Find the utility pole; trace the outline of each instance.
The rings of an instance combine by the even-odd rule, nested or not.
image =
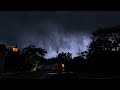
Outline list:
[[[57,51],[56,51],[58,55],[58,53],[59,51],[57,46]]]

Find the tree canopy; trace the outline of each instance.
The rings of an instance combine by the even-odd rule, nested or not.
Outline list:
[[[115,26],[117,27],[107,28],[101,28],[96,31],[92,33],[91,37],[92,41],[89,46],[89,51],[92,55],[92,53],[97,53],[107,51],[112,51],[110,52],[115,51],[119,51],[120,49],[120,26]]]
[[[45,49],[34,47],[36,46],[29,45],[29,46],[24,48],[22,52],[22,54],[27,65],[31,67],[37,67],[38,64],[43,60],[45,55],[47,52]]]

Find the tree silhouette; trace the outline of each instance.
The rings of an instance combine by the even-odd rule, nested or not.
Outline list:
[[[42,49],[42,48],[37,48],[37,47],[30,45],[28,47],[26,47],[23,49],[22,54],[21,54],[24,59],[26,61],[23,63],[28,64],[24,66],[27,66],[28,69],[35,69],[35,67],[37,67],[38,64],[40,64],[42,62],[42,60],[44,60],[44,57],[47,52],[45,49]],[[37,68],[36,69],[37,69]]]
[[[120,55],[119,51],[120,53],[119,49],[120,51],[120,26],[114,26],[116,27],[106,28],[101,28],[94,32],[93,32],[91,37],[92,41],[89,46],[88,55],[88,59],[90,59],[89,62],[91,65],[91,67],[96,68],[95,70],[97,69],[98,71],[98,69],[102,71],[105,70],[110,71],[114,70],[113,71],[117,70],[117,68],[120,68],[120,67],[116,66],[119,65],[116,63],[119,63],[120,65],[120,61],[116,58],[120,58],[119,55]],[[114,67],[111,67],[112,66]]]
[[[101,28],[94,32],[93,32],[91,37],[92,41],[89,46],[89,52],[90,54],[95,53],[103,52],[107,51],[111,52],[110,51],[112,52],[114,49],[114,51],[118,51],[118,50],[120,47],[119,43],[120,45],[120,26],[115,26],[117,27],[107,28]]]
[[[59,53],[58,56],[58,61],[59,65],[64,64],[65,65],[65,69],[66,71],[70,70],[71,63],[72,59],[72,54],[68,52],[69,53],[67,53],[61,52],[63,53]]]
[[[63,52],[58,54],[58,58],[63,61],[64,59],[64,61],[68,61],[72,59],[72,54],[68,52],[69,53],[65,53]]]

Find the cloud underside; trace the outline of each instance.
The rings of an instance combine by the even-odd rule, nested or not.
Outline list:
[[[41,47],[47,49],[48,52],[47,57],[55,56],[57,47],[58,47],[60,52],[62,51],[67,52],[71,52],[75,55],[78,51],[78,49],[82,49],[80,50],[83,51],[87,49],[86,45],[87,46],[89,44],[90,40],[90,33],[97,29],[95,28],[107,26],[112,26],[120,24],[120,12],[118,11],[113,11],[115,12],[110,11],[106,12],[107,11],[38,11],[0,11],[0,43],[11,44],[15,44],[17,43],[19,48],[21,48],[21,49],[30,44],[36,45],[37,47]]]

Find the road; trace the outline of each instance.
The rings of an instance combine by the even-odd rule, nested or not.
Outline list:
[[[77,75],[78,74],[75,74],[71,72],[62,72],[62,73],[47,71],[40,71],[38,72],[27,72],[17,73],[7,74],[3,74],[3,79],[35,79],[48,80],[52,80],[50,79],[55,80],[60,80],[58,79],[62,80],[65,79],[66,81],[66,79],[70,80],[73,79],[77,79],[78,80],[79,79]]]
[[[7,74],[3,74],[3,79],[42,79],[47,75],[48,71],[40,71],[38,72],[27,72],[13,73]]]
[[[111,79],[115,78],[120,79],[120,76],[106,76],[102,75],[90,74],[84,74],[69,72],[62,72],[62,73],[47,71],[41,71],[37,72],[25,72],[17,73],[7,74],[3,74],[3,79],[33,79],[48,80],[73,80],[88,79]]]

